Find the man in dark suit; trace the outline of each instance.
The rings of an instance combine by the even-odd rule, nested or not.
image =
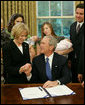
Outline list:
[[[82,76],[79,76],[78,70],[78,66],[80,57],[81,47],[82,41],[84,34],[84,4],[78,4],[76,8],[76,12],[75,19],[76,17],[76,22],[73,23],[70,28],[70,39],[73,45],[73,50],[70,54],[69,52],[69,59],[71,60],[71,64],[72,76],[72,82],[79,82],[77,81],[81,82]]]
[[[56,40],[53,36],[45,36],[42,40],[40,45],[41,51],[41,55],[38,56],[33,59],[32,68],[32,77],[30,81],[32,83],[44,83],[43,87],[46,88],[46,87],[50,87],[55,86],[59,84],[65,84],[71,82],[71,73],[67,65],[67,59],[63,56],[56,53],[54,53],[54,49],[55,51],[57,41]],[[48,58],[49,60],[49,61],[47,60]]]

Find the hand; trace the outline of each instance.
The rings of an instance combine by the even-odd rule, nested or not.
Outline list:
[[[58,82],[56,81],[48,81],[44,83],[43,88],[49,88],[55,86],[59,85],[58,84]]]
[[[63,55],[63,51],[61,50],[59,50],[54,52],[58,53],[56,54]]]
[[[25,64],[25,65],[21,67],[19,71],[22,73],[23,72],[27,69],[28,69],[30,64],[28,63]]]
[[[83,77],[83,75],[82,74],[78,74],[78,81],[81,82]]]
[[[71,60],[68,60],[68,66],[71,70]]]
[[[24,73],[28,76],[29,76],[32,69],[31,64],[26,64],[25,67],[25,69]]]
[[[83,80],[82,84],[81,84],[84,89],[84,82]]]
[[[32,36],[32,41],[36,42],[37,40],[38,42],[38,37],[36,36]]]
[[[22,66],[19,71],[20,75],[23,71],[24,73],[24,66]]]
[[[29,76],[32,69],[31,64],[28,63],[26,64],[20,68],[19,72],[22,73],[23,72],[28,76]]]

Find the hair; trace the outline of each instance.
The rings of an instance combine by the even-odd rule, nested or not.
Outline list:
[[[52,46],[50,45],[54,46],[53,52],[54,51],[55,51],[57,44],[57,39],[55,37],[51,36],[44,36],[44,38],[49,38],[49,45]]]
[[[80,5],[79,3],[76,7],[76,9],[79,8],[84,9],[84,4],[82,2]]]
[[[41,28],[41,39],[45,36],[46,36],[44,33],[44,25],[48,25],[51,30],[51,35],[55,37],[56,39],[57,37],[57,36],[54,31],[52,26],[51,23],[47,22],[44,22]]]
[[[11,34],[15,39],[15,37],[18,38],[23,31],[26,31],[27,35],[29,34],[29,29],[26,24],[22,23],[17,23],[17,24],[13,26],[11,33]]]
[[[10,19],[8,25],[8,32],[11,32],[12,27],[15,25],[14,22],[18,17],[21,17],[23,21],[24,24],[24,18],[22,14],[15,13],[17,14],[13,14]]]

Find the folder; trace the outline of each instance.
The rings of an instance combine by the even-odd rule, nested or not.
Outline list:
[[[61,96],[70,95],[77,94],[65,85],[59,85],[54,87],[48,88],[44,88],[40,86],[38,87],[31,87],[23,88],[19,88],[20,93],[24,101],[25,100],[34,99],[43,98],[54,97]]]

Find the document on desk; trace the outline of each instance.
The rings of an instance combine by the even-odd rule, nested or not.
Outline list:
[[[19,88],[19,90],[23,99],[23,100],[34,99],[41,98],[54,97],[59,96],[70,95],[77,94],[65,85],[59,85],[54,87],[49,88],[37,87],[33,87],[23,88]]]

